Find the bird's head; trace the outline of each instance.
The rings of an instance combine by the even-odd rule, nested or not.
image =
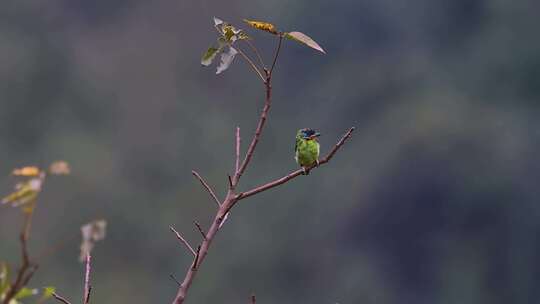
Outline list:
[[[320,136],[320,133],[313,129],[308,128],[304,128],[299,130],[296,137],[299,139],[310,140],[315,139]]]

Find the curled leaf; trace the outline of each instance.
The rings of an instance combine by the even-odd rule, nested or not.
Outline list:
[[[40,174],[40,170],[38,167],[34,166],[26,166],[26,167],[14,169],[12,172],[13,175],[18,176],[37,176]]]
[[[81,251],[80,256],[80,261],[83,262],[86,256],[90,254],[96,242],[104,239],[106,235],[106,230],[107,222],[104,220],[95,220],[81,227],[82,237],[82,242],[80,248]]]
[[[212,62],[214,58],[215,58],[219,51],[219,49],[214,47],[210,47],[203,55],[202,59],[201,60],[201,64],[204,66],[209,66]]]
[[[265,31],[271,33],[275,35],[279,34],[279,33],[274,25],[270,23],[266,22],[252,20],[244,19],[243,21],[247,23],[249,25],[257,29]]]
[[[63,161],[54,161],[49,167],[49,171],[51,174],[58,175],[66,175],[70,174],[71,170],[69,165],[67,162]]]
[[[232,63],[234,58],[238,52],[237,50],[230,46],[229,47],[228,51],[221,54],[221,59],[216,71],[216,74],[219,74],[228,69],[231,64]]]
[[[327,54],[326,53],[318,43],[316,42],[311,38],[303,33],[299,32],[288,32],[290,33],[285,33],[285,37],[292,40],[302,43],[308,46],[325,54]]]

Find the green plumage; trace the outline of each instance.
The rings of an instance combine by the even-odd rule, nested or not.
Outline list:
[[[313,165],[318,162],[319,154],[320,150],[320,146],[317,139],[320,134],[312,129],[302,129],[297,132],[296,138],[295,153],[295,158],[298,164],[303,167],[308,167]]]

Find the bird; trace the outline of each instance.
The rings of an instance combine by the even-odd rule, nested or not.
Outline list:
[[[295,154],[295,160],[302,168],[304,176],[309,174],[309,168],[315,164],[318,166],[319,164],[320,145],[318,141],[318,137],[320,136],[320,133],[313,129],[307,128],[299,129],[296,135]]]

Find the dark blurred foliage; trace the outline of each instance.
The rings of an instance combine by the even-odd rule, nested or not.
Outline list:
[[[0,2],[0,171],[0,190],[7,194],[15,181],[8,175],[12,168],[64,159],[72,165],[72,176],[48,179],[40,199],[30,241],[31,251],[41,264],[33,286],[56,285],[64,295],[75,300],[82,290],[82,265],[77,262],[80,224],[103,217],[109,222],[109,237],[94,249],[94,299],[96,303],[163,303],[171,300],[177,287],[168,274],[182,277],[190,258],[167,228],[171,223],[195,242],[199,236],[191,221],[195,218],[207,226],[215,205],[189,172],[195,167],[223,196],[227,172],[232,172],[234,127],[241,126],[245,149],[263,102],[263,87],[241,60],[223,74],[216,76],[213,69],[199,67],[201,54],[215,38],[211,19],[214,15],[240,25],[243,17],[275,22],[281,29],[302,31],[313,37],[329,52],[327,56],[287,41],[276,70],[273,107],[264,137],[241,185],[243,190],[284,174],[296,167],[293,158],[293,136],[299,127],[320,129],[325,152],[350,125],[358,126],[353,140],[324,168],[239,204],[217,240],[193,287],[189,303],[246,303],[252,291],[262,303],[538,303],[540,296],[540,214],[538,189],[540,142],[540,40],[538,36],[540,3],[532,0],[513,1],[431,0],[401,1],[378,0],[352,1],[153,1],[9,0]],[[0,257],[16,264],[19,250],[16,233],[23,219],[18,210],[3,206],[0,210]],[[268,57],[276,42],[266,33],[250,31]]]

